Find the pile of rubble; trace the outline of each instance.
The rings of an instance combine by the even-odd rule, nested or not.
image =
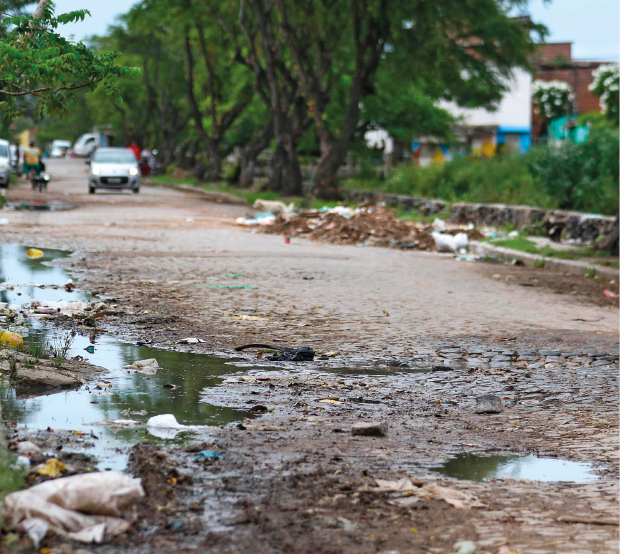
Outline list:
[[[418,250],[436,250],[436,242],[432,234],[439,230],[431,224],[400,221],[389,209],[374,205],[367,205],[354,208],[338,207],[325,211],[312,211],[289,216],[288,220],[280,217],[272,224],[261,227],[261,232],[272,234],[280,234],[290,237],[299,236],[324,243],[369,246],[377,246]],[[469,240],[481,239],[483,235],[473,228],[465,229],[460,228],[450,229],[442,228],[442,232],[447,235],[467,234]]]

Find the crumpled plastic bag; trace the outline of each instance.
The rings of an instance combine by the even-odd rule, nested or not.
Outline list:
[[[6,496],[4,503],[4,512],[15,529],[21,522],[21,527],[28,532],[34,542],[42,540],[45,523],[52,532],[80,541],[100,543],[127,530],[135,518],[134,505],[145,495],[140,480],[123,474],[110,472],[102,472],[77,475],[45,482],[29,489],[12,493]]]
[[[288,348],[283,351],[273,355],[267,358],[268,360],[277,361],[312,361],[315,355],[315,351],[311,348],[307,347],[300,347],[296,349]]]
[[[8,331],[4,331],[0,333],[0,344],[4,345],[10,348],[14,348],[23,345],[23,338],[17,333]]]
[[[467,248],[469,244],[469,239],[467,233],[460,233],[453,235],[436,232],[432,232],[432,236],[435,242],[436,246],[438,252],[458,252],[462,249]]]
[[[194,425],[190,426],[181,424],[178,422],[173,414],[161,414],[150,418],[147,422],[147,431],[153,436],[164,439],[173,439],[180,431],[188,431],[200,429],[202,427]]]
[[[154,358],[149,359],[134,361],[133,364],[123,366],[123,369],[129,370],[133,370],[139,373],[150,375],[155,375],[159,367],[157,360]]]

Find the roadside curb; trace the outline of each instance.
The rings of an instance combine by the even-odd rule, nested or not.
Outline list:
[[[191,185],[168,183],[165,182],[161,183],[156,183],[150,180],[145,180],[149,185],[157,187],[157,186],[188,192],[200,194],[209,200],[218,203],[225,203],[241,205],[246,205],[247,203],[244,199],[227,193],[214,191],[209,191],[197,188]]]
[[[602,278],[619,280],[619,270],[615,268],[601,266],[581,261],[558,259],[535,254],[524,253],[519,251],[497,246],[482,242],[472,242],[469,248],[471,253],[477,256],[491,256],[502,261],[510,262],[513,260],[521,261],[524,265],[532,267],[544,263],[543,267],[572,274],[585,276],[594,272],[594,275]]]

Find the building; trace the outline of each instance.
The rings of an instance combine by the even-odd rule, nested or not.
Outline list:
[[[458,142],[453,145],[447,145],[432,137],[417,137],[413,143],[413,155],[416,162],[421,166],[448,161],[458,155],[471,155],[485,157],[492,157],[501,150],[523,154],[529,150],[532,125],[531,90],[532,78],[530,73],[521,69],[516,69],[508,85],[508,89],[495,109],[477,108],[463,108],[452,102],[441,101],[439,106],[445,109],[458,119],[454,130]]]
[[[592,72],[602,64],[607,62],[600,61],[574,60],[572,56],[572,42],[563,42],[561,43],[549,43],[542,45],[531,61],[535,71],[535,80],[551,81],[555,80],[565,82],[570,86],[574,96],[574,113],[577,115],[592,111],[600,112],[599,98],[591,93],[588,87],[593,81]],[[532,138],[535,142],[540,139],[544,128],[543,121],[535,112],[532,104]]]

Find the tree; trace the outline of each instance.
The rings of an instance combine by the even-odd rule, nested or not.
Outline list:
[[[14,118],[22,114],[23,103],[18,103],[19,98],[32,95],[38,99],[35,112],[37,119],[48,113],[51,117],[68,115],[69,104],[75,100],[75,91],[83,88],[94,90],[98,83],[103,82],[105,90],[110,94],[118,95],[115,85],[116,78],[123,75],[136,75],[136,69],[119,67],[115,61],[119,54],[111,53],[98,55],[89,50],[82,42],[72,43],[58,34],[57,29],[61,24],[83,20],[90,13],[85,9],[55,16],[51,0],[40,0],[32,16],[18,15],[4,19],[4,24],[10,28],[0,42],[0,106],[5,117]]]
[[[90,103],[99,123],[112,124],[115,130],[120,133],[125,141],[135,140],[139,145],[160,149],[159,159],[164,170],[172,161],[180,134],[184,132],[190,119],[189,107],[185,98],[187,83],[183,70],[183,49],[179,38],[174,36],[169,27],[169,2],[156,0],[146,0],[132,7],[129,12],[120,17],[118,24],[110,27],[106,36],[93,38],[91,43],[101,51],[121,51],[122,55],[118,63],[124,66],[137,66],[141,68],[142,82],[132,78],[120,78],[117,82],[118,89],[124,100],[122,105],[107,101],[102,93],[96,93]]]
[[[536,106],[536,112],[548,122],[552,120],[572,114],[572,109],[574,96],[568,83],[561,81],[549,81],[535,80],[532,85],[532,99]]]
[[[409,0],[309,0],[301,5],[293,0],[275,0],[279,17],[278,22],[288,50],[295,63],[296,72],[320,139],[321,155],[315,174],[313,193],[323,197],[339,197],[337,170],[344,161],[359,124],[361,107],[366,97],[375,94],[376,74],[381,65],[395,53],[406,53],[408,57],[400,70],[409,72],[414,81],[427,81],[434,85],[436,97],[454,100],[469,106],[488,105],[498,101],[507,87],[506,81],[514,67],[528,67],[528,57],[534,47],[531,31],[542,34],[542,26],[530,24],[529,19],[516,19],[509,17],[510,10],[525,5],[524,0],[472,0],[468,2]],[[333,80],[348,81],[348,95],[336,98],[332,93]],[[330,102],[338,102],[343,117],[336,124],[327,117]]]
[[[227,132],[251,102],[253,97],[252,83],[248,71],[232,60],[232,46],[226,33],[214,19],[192,5],[190,0],[186,0],[185,13],[190,15],[191,19],[186,17],[184,24],[184,45],[187,75],[187,94],[194,123],[205,148],[205,154],[208,160],[208,179],[217,180],[221,178],[221,170],[222,146]],[[195,53],[196,49],[199,53],[199,61]]]

